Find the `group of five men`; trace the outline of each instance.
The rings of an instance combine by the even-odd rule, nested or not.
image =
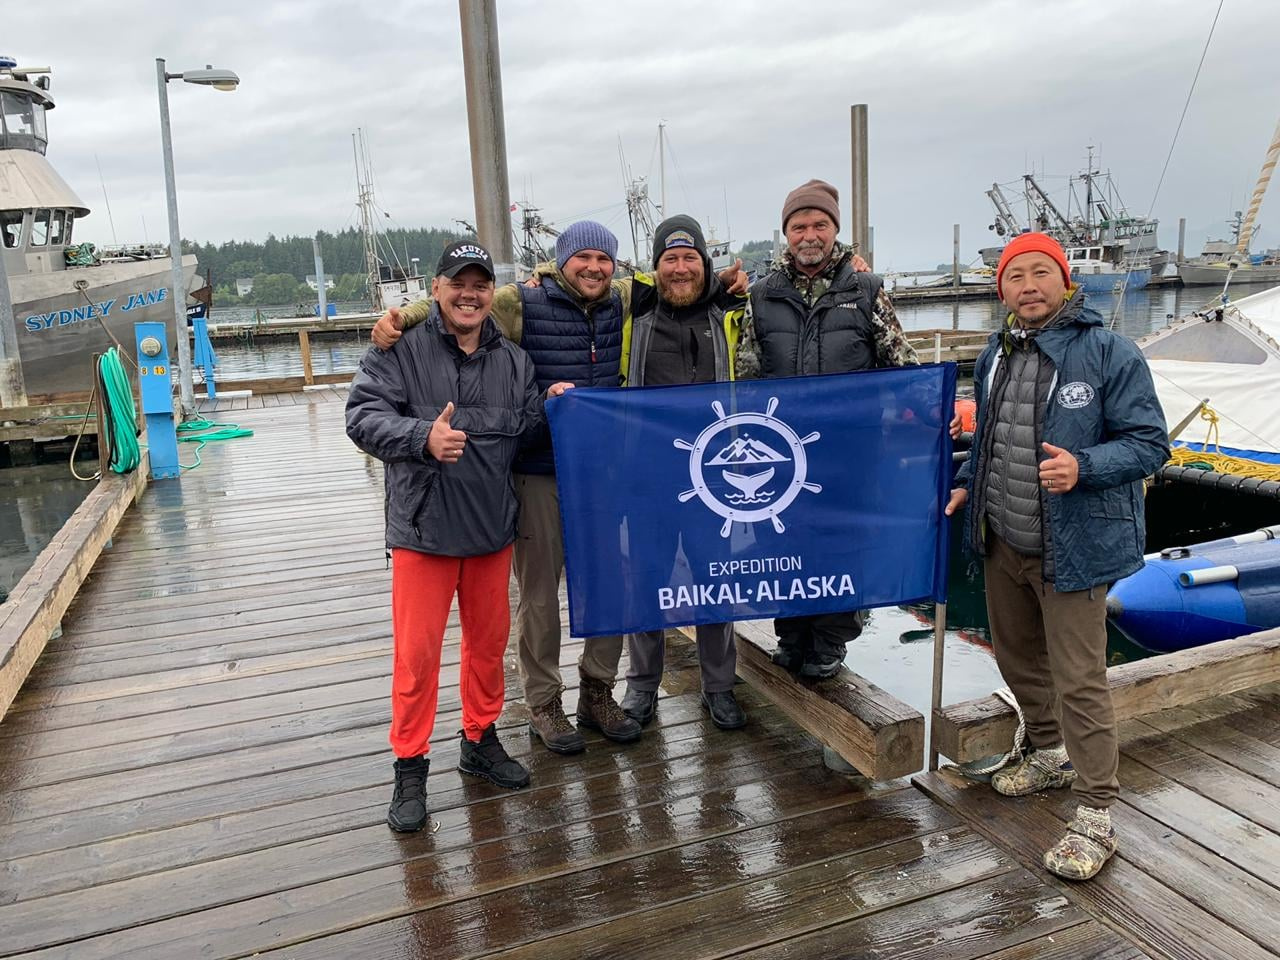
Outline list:
[[[562,709],[560,587],[564,556],[554,461],[542,404],[574,387],[667,385],[833,373],[917,363],[881,281],[851,248],[837,241],[839,210],[835,187],[813,179],[788,194],[781,215],[788,248],[749,290],[740,263],[716,275],[698,222],[687,216],[668,217],[654,232],[653,273],[616,278],[617,239],[598,222],[575,222],[556,239],[556,261],[538,266],[531,281],[497,288],[490,254],[474,242],[454,244],[441,257],[430,302],[388,311],[377,324],[347,405],[347,432],[360,448],[386,463],[387,543],[391,552],[394,655],[391,734],[396,782],[387,822],[396,830],[417,831],[427,821],[426,786],[444,628],[456,592],[462,629],[460,676],[463,717],[459,769],[513,789],[529,783],[528,771],[506,753],[494,730],[504,700],[502,660],[511,626],[506,592],[513,567],[518,586],[517,647],[531,731],[555,754],[581,753],[586,742]],[[1147,373],[1138,437],[1108,409],[1114,391],[1098,382],[1095,418],[1046,416],[1058,369],[1083,377],[1119,377],[1141,394],[1142,357],[1108,340],[1078,360],[1074,339],[1100,339],[1077,290],[1069,300],[1070,276],[1060,249],[1018,250],[1014,242],[1000,265],[1012,320],[1004,338],[1044,358],[1029,374],[1026,362],[1001,364],[994,422],[980,411],[992,390],[981,385],[976,467],[947,510],[956,509],[976,482],[978,548],[1009,577],[991,618],[1000,668],[1028,711],[1028,731],[1036,751],[1004,777],[1013,793],[1067,784],[1075,777],[1067,757],[1083,752],[1081,810],[1105,811],[1114,798],[1115,738],[1106,688],[1100,584],[1131,565],[1129,544],[1104,541],[1113,551],[1108,565],[1076,563],[1076,522],[1091,523],[1090,503],[1070,508],[1071,531],[1061,531],[1051,500],[1014,497],[1021,470],[1035,469],[1064,504],[1076,484],[1117,489],[1154,470],[1164,428]],[[580,658],[576,723],[619,743],[636,741],[655,713],[663,665],[663,634],[630,634],[627,688],[620,705],[613,697],[624,637],[588,638]],[[777,619],[777,662],[801,678],[825,678],[839,672],[847,642],[861,633],[861,612]],[[703,703],[717,727],[734,730],[747,722],[733,692],[736,652],[731,624],[697,627]],[[1115,848],[1109,823],[1085,813],[1046,858],[1047,866],[1069,876],[1095,872]],[[1037,576],[1042,588],[1088,594],[1088,600],[1058,608],[1026,596]],[[1048,289],[1023,254],[1049,259],[1062,289]],[[1062,687],[1066,750],[1054,720],[1055,678],[1086,689]],[[1060,612],[1079,619],[1069,631],[1046,625]],[[1108,369],[1075,371],[1100,349]],[[1140,526],[1133,540],[1141,557],[1141,504],[1125,494]],[[1030,454],[1024,445],[1023,402],[1030,403]],[[1045,458],[1037,445],[1051,435],[1062,446]],[[1070,442],[1055,431],[1071,420]]]

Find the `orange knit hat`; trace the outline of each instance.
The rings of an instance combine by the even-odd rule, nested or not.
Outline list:
[[[1070,267],[1063,248],[1059,242],[1047,234],[1031,232],[1018,235],[1005,246],[999,261],[996,274],[997,294],[1002,297],[1001,283],[1004,270],[1013,259],[1023,254],[1034,252],[1042,253],[1053,259],[1061,269],[1066,286],[1071,287]]]

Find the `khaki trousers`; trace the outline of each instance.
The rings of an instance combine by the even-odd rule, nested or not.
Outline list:
[[[1107,809],[1118,797],[1118,735],[1106,674],[1105,584],[1089,590],[1059,593],[1042,580],[1041,558],[1021,555],[992,533],[988,539],[985,565],[986,597],[995,655],[1001,674],[1023,710],[1029,742],[1038,749],[1064,743],[1078,776],[1072,788],[1080,804]]]
[[[517,646],[526,702],[529,707],[541,707],[558,695],[562,688],[559,664],[562,638],[559,593],[564,554],[556,479],[551,475],[516,474],[514,478],[519,506],[519,519],[513,566],[519,589],[517,613]],[[621,635],[586,639],[578,667],[586,675],[611,684],[616,680],[623,640]]]

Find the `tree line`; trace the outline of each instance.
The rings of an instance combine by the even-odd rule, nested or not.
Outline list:
[[[211,273],[216,305],[268,305],[312,303],[317,295],[305,284],[305,278],[316,273],[311,236],[287,236],[281,239],[269,233],[265,241],[230,240],[218,244],[183,241],[184,252],[196,255],[201,273]],[[326,295],[332,303],[368,300],[363,234],[357,228],[349,227],[335,233],[318,231],[326,276],[333,279],[335,285]],[[412,229],[391,229],[378,236],[379,257],[386,263],[398,262],[408,267],[412,258],[418,258],[420,271],[430,277],[446,245],[469,236],[449,230],[425,227]],[[749,241],[738,252],[750,273],[766,270],[772,241]],[[236,279],[253,278],[253,290],[243,297],[236,295]]]
[[[201,273],[210,272],[215,290],[215,303],[226,305],[261,305],[311,302],[316,295],[305,283],[305,277],[316,273],[311,236],[287,236],[281,239],[269,233],[265,241],[232,240],[217,244],[183,241],[184,252],[196,255]],[[357,228],[349,227],[336,233],[317,231],[327,277],[334,278],[335,286],[328,295],[331,301],[352,301],[368,299],[363,235]],[[378,253],[384,263],[398,262],[408,269],[412,258],[419,258],[419,270],[430,276],[441,253],[447,245],[467,235],[439,228],[391,229],[378,235]],[[242,298],[236,295],[235,279],[253,278],[254,290]]]

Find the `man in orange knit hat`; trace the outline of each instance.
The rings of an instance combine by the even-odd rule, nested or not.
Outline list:
[[[1014,797],[1071,784],[1078,806],[1064,836],[1044,854],[1044,867],[1062,877],[1081,880],[1095,876],[1118,846],[1108,810],[1118,795],[1118,738],[1106,672],[1105,598],[1109,584],[1141,568],[1144,544],[1143,480],[1169,458],[1167,429],[1146,361],[1131,340],[1106,330],[1098,313],[1085,305],[1083,290],[1071,284],[1069,264],[1060,243],[1043,233],[1026,233],[1007,244],[997,268],[997,290],[1010,312],[1004,330],[993,335],[975,368],[977,418],[972,456],[960,471],[946,511],[948,516],[967,502],[966,541],[984,560],[988,612],[995,655],[1002,675],[1022,708],[1031,752],[1018,763],[994,773],[991,784],[1000,793]]]

